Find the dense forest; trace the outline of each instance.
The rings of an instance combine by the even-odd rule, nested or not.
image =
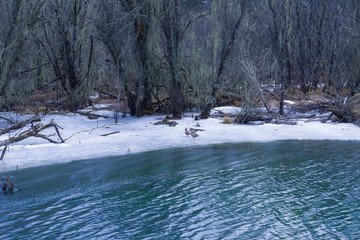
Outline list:
[[[75,110],[91,104],[91,95],[98,94],[113,98],[119,108],[124,105],[132,115],[140,116],[157,112],[171,114],[176,118],[180,118],[184,110],[196,108],[201,111],[200,118],[207,118],[212,107],[229,104],[250,108],[260,105],[269,109],[268,101],[271,97],[277,100],[278,114],[284,114],[284,101],[290,92],[296,90],[304,94],[316,92],[336,101],[342,101],[355,95],[360,89],[360,4],[358,0],[215,0],[78,0],[74,1],[54,0],[1,0],[0,5],[0,106],[3,111],[14,110],[23,107]]]

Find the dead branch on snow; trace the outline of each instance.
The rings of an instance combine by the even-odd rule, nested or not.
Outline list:
[[[0,147],[9,145],[10,144],[21,141],[30,137],[38,137],[46,140],[50,142],[51,143],[63,143],[65,142],[61,136],[60,132],[59,131],[60,126],[59,126],[52,121],[49,123],[44,125],[41,123],[32,126],[27,130],[22,132],[16,136],[10,137],[6,140],[0,141]],[[41,134],[41,132],[50,127],[54,127],[56,134],[57,135],[60,140],[61,141],[54,140],[50,138],[51,136],[56,135],[54,134],[47,136],[43,134]],[[32,118],[25,121],[27,121],[35,118]]]
[[[34,117],[27,119],[23,121],[21,121],[7,128],[1,129],[0,130],[0,135],[11,132],[12,131],[23,128],[24,127],[28,124],[41,121],[41,120],[40,116],[34,116]]]

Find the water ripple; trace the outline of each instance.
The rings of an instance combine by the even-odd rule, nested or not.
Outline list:
[[[221,145],[198,148],[176,149],[94,161],[86,161],[26,170],[10,174],[15,176],[21,190],[13,194],[0,194],[0,239],[139,239],[333,239],[360,239],[360,164],[358,160],[360,144],[355,142],[303,141],[288,141],[262,144],[243,144]]]

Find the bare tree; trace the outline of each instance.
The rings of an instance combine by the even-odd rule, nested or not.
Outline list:
[[[291,55],[293,23],[292,18],[291,11],[293,7],[293,2],[289,0],[268,0],[268,5],[271,12],[272,22],[272,26],[270,26],[271,41],[271,45],[274,58],[275,66],[275,79],[278,84],[279,88],[279,93],[280,97],[279,114],[282,115],[284,114],[284,102],[287,88],[288,88],[292,79],[293,64]]]
[[[181,71],[180,73],[181,65],[181,57],[180,53],[182,33],[181,23],[180,6],[179,0],[172,0],[168,1],[162,0],[154,4],[156,15],[165,38],[165,57],[167,60],[169,66],[171,79],[170,84],[170,93],[171,111],[174,118],[181,118],[183,110],[183,95],[181,89]]]
[[[243,0],[233,2],[234,6],[231,7],[239,7],[240,11],[238,12],[238,16],[236,16],[236,22],[231,28],[227,28],[226,20],[227,22],[226,15],[227,9],[228,7],[226,3],[223,3],[224,10],[222,18],[225,24],[223,26],[223,31],[231,30],[229,38],[225,37],[228,35],[225,33],[223,34],[224,42],[223,41],[220,57],[220,61],[217,68],[216,72],[212,81],[211,94],[209,99],[205,107],[201,113],[200,118],[208,118],[211,108],[216,105],[216,98],[218,91],[220,88],[221,80],[224,72],[225,66],[235,43],[236,39],[239,34],[239,29],[243,18],[245,13],[246,8],[245,5],[247,1]],[[218,8],[217,4],[222,3],[222,1],[213,1],[213,8]],[[213,9],[213,14],[218,14]]]
[[[65,107],[73,110],[87,103],[87,97],[89,93],[89,84],[88,79],[91,62],[93,47],[93,41],[91,33],[91,25],[88,18],[88,13],[91,4],[86,0],[73,1],[71,2],[56,0],[46,1],[41,13],[43,28],[33,34],[34,38],[39,42],[51,64],[55,78],[60,81],[62,88],[66,92]]]
[[[16,91],[15,86],[15,73],[19,72],[19,68],[18,64],[21,60],[21,56],[27,49],[24,48],[29,35],[28,33],[37,21],[37,16],[39,8],[42,4],[42,0],[31,1],[27,2],[20,0],[6,0],[0,2],[0,10],[3,14],[0,18],[0,105],[2,108],[5,104],[9,107],[16,97],[13,95]]]
[[[144,1],[129,0],[125,1],[121,1],[123,7],[128,15],[130,16],[131,24],[133,26],[135,41],[135,45],[136,59],[138,63],[140,70],[140,74],[138,79],[137,88],[137,94],[135,104],[136,111],[135,116],[141,116],[145,113],[153,113],[152,98],[152,88],[150,80],[150,75],[151,69],[150,62],[151,64],[150,58],[153,57],[148,49],[148,39],[151,31],[150,27],[151,23],[151,4],[149,0]]]

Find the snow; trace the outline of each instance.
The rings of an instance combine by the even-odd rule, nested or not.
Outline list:
[[[236,114],[241,112],[242,110],[242,108],[240,107],[226,106],[224,107],[213,108],[210,113],[212,115],[231,114]]]
[[[69,162],[71,161],[121,155],[167,148],[226,143],[235,142],[263,142],[281,140],[360,140],[360,128],[352,124],[311,122],[299,121],[297,125],[278,125],[274,124],[250,125],[222,124],[222,118],[211,118],[204,120],[195,121],[191,113],[177,121],[178,125],[172,128],[167,125],[153,125],[166,116],[147,116],[140,118],[130,117],[120,118],[116,125],[113,118],[100,118],[96,120],[91,120],[78,114],[70,114],[64,115],[56,114],[43,116],[42,123],[47,123],[52,120],[61,127],[60,131],[62,136],[66,141],[62,144],[52,144],[42,139],[32,137],[17,143],[11,144],[4,158],[5,164],[0,162],[0,171],[6,171],[44,165]],[[184,128],[202,128],[206,131],[198,132],[199,137],[195,138],[184,135]],[[236,108],[228,107],[217,111],[240,111]],[[52,129],[47,129],[43,134],[51,134],[56,132]],[[0,135],[0,141],[7,139],[9,134]],[[100,136],[108,133],[115,133],[107,136]],[[22,120],[31,116],[22,116]],[[13,136],[19,132],[10,134]],[[197,123],[201,127],[196,127]]]
[[[296,102],[289,100],[284,100],[284,104],[285,103],[292,105],[296,104]]]

